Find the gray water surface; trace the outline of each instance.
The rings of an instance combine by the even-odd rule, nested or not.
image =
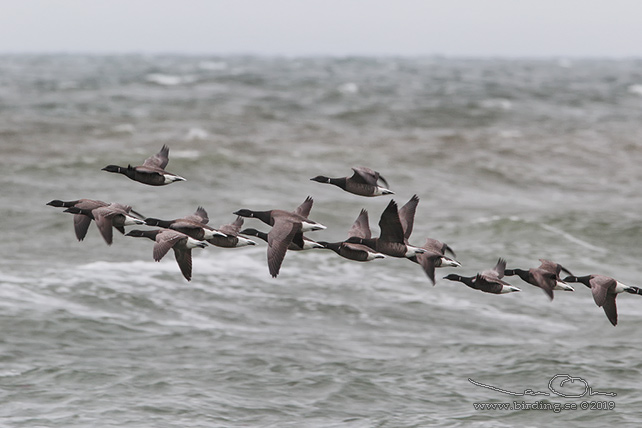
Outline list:
[[[3,237],[0,252],[0,425],[11,427],[387,427],[637,426],[641,423],[642,299],[625,293],[618,298],[619,324],[613,328],[584,285],[576,284],[576,292],[557,292],[552,303],[542,291],[514,277],[506,278],[522,292],[492,296],[440,278],[449,273],[471,276],[505,258],[510,269],[536,267],[540,258],[556,260],[577,275],[602,274],[639,286],[642,251],[642,60],[520,60],[420,58],[297,58],[146,56],[0,56],[0,205]],[[311,216],[329,229],[307,234],[315,240],[341,241],[362,207],[368,209],[374,235],[380,214],[392,197],[362,198],[310,180],[314,175],[347,176],[357,164],[375,168],[387,179],[400,206],[416,193],[420,198],[411,243],[421,246],[428,236],[449,243],[463,267],[438,269],[434,288],[418,265],[393,257],[366,263],[350,262],[329,251],[289,252],[276,280],[268,274],[265,242],[251,248],[194,250],[193,281],[184,280],[171,253],[158,263],[152,261],[152,242],[115,234],[113,246],[106,246],[94,224],[83,242],[75,240],[71,215],[45,205],[49,200],[88,198],[127,204],[147,216],[173,220],[204,206],[214,227],[233,221],[236,209],[295,209],[309,194],[315,201]],[[169,169],[188,180],[155,189],[100,170],[107,164],[139,164],[166,144],[170,146]],[[468,380],[515,392],[549,392],[548,383],[558,373],[584,379],[595,391],[612,392],[617,396],[511,396]],[[570,410],[479,410],[474,405],[487,402],[578,406]],[[580,409],[583,403],[606,402],[615,409]],[[267,231],[268,226],[248,218],[244,225]],[[583,391],[579,381],[566,390]]]

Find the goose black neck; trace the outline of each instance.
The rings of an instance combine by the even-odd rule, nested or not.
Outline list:
[[[517,275],[523,280],[526,282],[530,282],[531,276],[529,271],[523,270],[518,268],[516,269],[507,269],[504,271],[504,275],[509,276]]]
[[[470,287],[472,287],[474,282],[474,277],[465,277],[459,276],[459,281],[465,284]]]
[[[159,230],[131,230],[130,232],[126,234],[126,236],[139,237],[144,237],[155,241],[157,234],[161,231]]]
[[[91,218],[94,219],[94,217],[92,213],[92,210],[88,209],[84,209],[73,206],[70,207],[63,211],[66,212],[74,214],[82,214]]]
[[[259,230],[251,228],[248,228],[241,231],[240,230],[240,234],[255,236],[267,242],[268,240],[268,234]]]
[[[253,217],[258,219],[269,225],[273,226],[273,222],[271,216],[271,211],[253,211],[252,213]]]
[[[146,218],[145,220],[145,224],[149,226],[156,226],[164,228],[168,228],[171,226],[172,222],[170,221],[162,220],[154,218]]]
[[[571,275],[565,278],[564,281],[567,282],[581,283],[590,288],[590,283],[591,275],[579,277]]]
[[[350,238],[345,241],[345,242],[365,245],[372,249],[372,250],[376,250],[376,238],[368,238],[350,237]]]
[[[345,177],[341,178],[329,178],[328,181],[329,184],[332,184],[341,188],[345,190],[346,188],[347,178]]]
[[[102,170],[113,173],[119,173],[125,175],[130,178],[134,177],[136,173],[134,168],[130,165],[126,166],[128,167],[126,168],[116,165],[109,165],[105,167]]]
[[[257,229],[255,237],[256,236],[261,239],[267,242],[268,240],[268,235],[266,232],[258,231]]]
[[[455,274],[450,274],[443,278],[453,281],[456,281],[461,282],[470,287],[473,287],[474,277],[465,277]]]
[[[336,242],[332,243],[324,241],[318,241],[316,242],[324,247],[324,248],[332,250],[338,253],[340,249],[342,242]]]

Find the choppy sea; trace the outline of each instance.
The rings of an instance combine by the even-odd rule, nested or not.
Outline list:
[[[552,303],[542,291],[513,277],[507,279],[522,292],[492,296],[440,278],[449,273],[471,276],[505,258],[509,268],[537,267],[539,258],[553,259],[577,275],[604,274],[631,285],[642,285],[642,60],[345,57],[327,58],[168,56],[3,55],[0,64],[0,427],[458,427],[639,426],[642,422],[642,298],[624,293],[618,298],[619,324],[613,328],[584,285],[576,284],[576,292],[557,292]],[[341,241],[362,207],[367,209],[375,236],[379,215],[391,198],[403,205],[414,193],[420,197],[411,243],[422,245],[428,236],[449,243],[463,267],[438,269],[434,288],[417,264],[391,258],[365,263],[350,262],[325,249],[288,253],[276,280],[267,271],[265,242],[251,248],[194,250],[193,281],[184,280],[171,253],[158,263],[152,260],[152,242],[115,234],[113,246],[106,246],[94,224],[83,243],[74,237],[72,216],[45,204],[50,200],[87,198],[127,204],[146,216],[173,220],[204,206],[214,227],[231,222],[237,209],[295,209],[309,194],[315,200],[311,216],[329,229],[308,234],[314,240]],[[166,144],[171,148],[167,169],[188,179],[165,187],[149,187],[100,170],[108,164],[139,164]],[[384,175],[396,195],[366,199],[310,180],[318,174],[341,178],[362,164]],[[244,225],[266,230],[268,226],[249,218]]]

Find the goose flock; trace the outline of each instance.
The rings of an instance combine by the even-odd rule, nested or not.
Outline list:
[[[89,199],[80,199],[71,201],[53,200],[46,205],[63,208],[74,216],[74,231],[79,242],[85,238],[92,219],[107,244],[112,245],[114,228],[126,236],[147,238],[154,241],[153,259],[158,262],[172,249],[181,272],[187,281],[192,279],[192,248],[206,248],[209,244],[224,248],[232,248],[256,245],[248,236],[253,236],[267,242],[267,264],[271,277],[277,277],[287,251],[302,251],[314,249],[328,249],[351,261],[366,262],[386,257],[405,258],[421,266],[431,283],[435,285],[435,267],[462,267],[451,247],[433,238],[427,238],[422,248],[409,244],[419,197],[414,195],[401,209],[394,200],[390,201],[379,218],[380,235],[372,238],[367,210],[362,209],[348,232],[346,240],[335,242],[315,241],[305,236],[306,232],[324,230],[325,226],[309,218],[314,200],[309,196],[293,211],[277,209],[258,211],[245,208],[234,211],[237,219],[216,229],[208,225],[209,219],[206,210],[199,206],[194,214],[172,220],[164,220],[143,216],[128,205]],[[642,295],[642,289],[622,283],[608,276],[598,275],[575,276],[568,269],[553,261],[542,259],[539,267],[527,269],[506,269],[506,259],[500,258],[495,266],[469,277],[450,273],[442,278],[460,282],[473,289],[492,294],[504,294],[521,291],[504,280],[504,276],[518,276],[525,282],[542,289],[553,301],[554,290],[575,291],[569,283],[580,283],[591,289],[594,300],[598,307],[602,307],[610,323],[615,326],[618,320],[616,302],[617,295],[624,292]],[[186,180],[182,177],[164,170],[169,161],[169,147],[165,144],[158,153],[147,158],[140,167],[109,165],[101,170],[124,175],[130,179],[151,186],[161,186]],[[367,167],[354,167],[352,176],[333,178],[319,175],[310,180],[336,186],[347,192],[360,196],[373,197],[394,194],[384,177]],[[267,233],[253,228],[242,229],[245,217],[257,219],[272,227]],[[158,227],[152,230],[134,229],[125,234],[125,227],[138,225]],[[563,280],[560,275],[561,271],[567,275]]]

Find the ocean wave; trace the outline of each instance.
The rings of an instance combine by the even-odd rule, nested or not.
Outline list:
[[[308,426],[513,426],[523,411],[491,415],[472,408],[485,395],[466,379],[481,376],[509,386],[533,387],[559,371],[586,376],[596,387],[617,388],[617,413],[603,413],[610,423],[635,424],[640,396],[637,329],[642,313],[635,295],[619,295],[620,323],[613,328],[584,285],[550,299],[537,287],[509,278],[522,292],[495,296],[441,278],[448,272],[471,276],[506,258],[510,267],[537,267],[539,258],[554,259],[576,274],[602,273],[634,285],[638,278],[642,227],[640,181],[639,60],[573,60],[571,69],[562,60],[516,60],[439,58],[278,58],[151,55],[103,56],[7,56],[2,64],[2,135],[3,243],[0,249],[0,303],[3,404],[0,414],[11,426],[96,426],[107,420],[118,426],[178,425],[299,427],[304,420]],[[329,228],[310,237],[328,240],[343,239],[359,210],[367,207],[373,232],[377,236],[379,216],[391,198],[401,205],[415,193],[421,198],[410,242],[421,244],[427,235],[449,243],[463,267],[438,269],[435,287],[417,264],[391,257],[367,263],[350,262],[329,251],[288,252],[277,279],[269,276],[265,242],[251,248],[193,250],[193,281],[184,280],[171,251],[160,263],[152,260],[152,243],[115,234],[113,246],[106,246],[94,224],[83,242],[75,241],[71,216],[44,205],[51,199],[91,198],[128,203],[152,217],[179,218],[204,205],[214,226],[232,221],[236,209],[294,209],[309,194],[316,200],[311,216]],[[139,164],[165,144],[171,147],[168,169],[189,181],[155,189],[99,170],[107,164]],[[385,175],[396,195],[378,198],[361,198],[309,180],[316,175],[345,176],[357,165],[371,166]],[[557,424],[586,423],[587,412],[556,413]],[[529,412],[531,424],[550,424],[550,412]]]
[[[158,73],[150,73],[145,76],[145,81],[152,83],[162,86],[175,86],[194,83],[197,80],[195,76],[183,75],[184,76]]]

